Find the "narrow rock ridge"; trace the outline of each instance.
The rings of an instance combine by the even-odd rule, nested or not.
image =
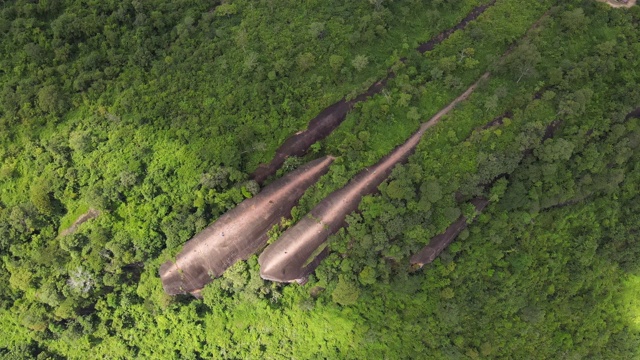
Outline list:
[[[390,69],[386,77],[370,86],[366,92],[349,101],[344,98],[325,109],[313,119],[309,123],[306,130],[301,131],[291,136],[277,149],[273,159],[267,164],[260,164],[250,177],[261,184],[278,170],[289,156],[303,156],[312,144],[325,138],[343,122],[348,112],[352,110],[354,105],[380,92],[385,86],[388,80],[396,76]],[[484,5],[481,5],[473,9],[463,20],[453,27],[440,33],[430,40],[420,45],[416,50],[423,54],[434,49],[435,46],[441,43],[458,30],[464,29],[469,23],[474,20],[488,8],[495,4],[496,0],[494,0]],[[401,59],[402,63],[407,59]]]
[[[252,179],[261,184],[268,178],[276,173],[276,172],[284,163],[287,158],[291,156],[302,156],[307,152],[311,145],[320,140],[324,139],[344,121],[348,112],[351,111],[356,103],[363,101],[381,91],[392,74],[391,74],[384,79],[375,83],[364,93],[349,101],[343,99],[325,109],[313,119],[309,123],[307,129],[299,132],[290,137],[276,150],[276,154],[269,164],[260,164],[251,176]]]
[[[633,118],[640,118],[640,107],[637,108],[626,115],[625,120],[627,120]]]
[[[247,258],[262,248],[268,239],[267,231],[284,217],[289,217],[291,210],[306,190],[328,171],[330,164],[335,160],[331,155],[310,162],[267,186],[253,198],[245,200],[195,236],[185,244],[175,261],[168,261],[161,266],[159,272],[165,292],[171,295],[190,293],[199,297],[200,289],[214,278],[219,276],[229,267],[239,260]]]
[[[468,24],[470,22],[474,20],[488,8],[495,4],[496,0],[492,0],[492,1],[484,5],[480,5],[475,8],[460,22],[455,26],[439,34],[435,37],[427,42],[420,45],[417,49],[420,53],[424,54],[425,52],[430,51],[437,45],[448,38],[453,33],[458,30],[464,29]]]
[[[406,161],[415,149],[425,131],[439,122],[441,118],[454,108],[457,104],[468,98],[482,80],[489,78],[489,73],[485,73],[481,78],[456,99],[440,111],[427,122],[422,124],[417,132],[412,135],[408,140],[379,161],[376,165],[366,168],[359,173],[344,187],[334,192],[323,200],[306,216],[295,225],[283,233],[279,239],[264,250],[259,258],[261,276],[265,279],[280,282],[304,282],[309,273],[315,270],[320,261],[312,258],[317,249],[334,233],[344,226],[346,216],[357,209],[363,196],[376,192],[379,185],[389,176],[395,165]]]
[[[467,226],[467,218],[464,216],[460,216],[457,220],[446,229],[445,232],[434,237],[430,241],[421,251],[413,255],[410,259],[410,263],[421,268],[421,267],[434,261],[446,247],[448,247]],[[475,207],[477,212],[481,212],[488,204],[489,200],[482,198],[476,198],[470,201]]]
[[[450,245],[467,226],[467,220],[463,215],[460,218],[448,227],[444,233],[438,235],[431,239],[428,245],[424,247],[421,251],[413,255],[410,259],[411,265],[416,265],[420,268],[434,261],[445,248]],[[556,119],[547,126],[544,134],[541,139],[542,142],[553,137],[564,121]],[[479,197],[470,201],[475,207],[478,213],[482,212],[489,202],[487,199]],[[576,198],[542,209],[547,210],[575,204],[584,200],[584,198]],[[640,118],[640,108],[638,108],[627,114],[626,119],[634,117]],[[522,154],[527,155],[532,153],[534,149],[528,149]],[[504,114],[503,116],[496,119],[504,119]]]

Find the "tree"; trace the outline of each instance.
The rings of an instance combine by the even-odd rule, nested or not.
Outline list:
[[[364,70],[367,66],[369,61],[367,57],[363,55],[357,55],[352,61],[353,66],[358,72]]]
[[[119,175],[120,184],[123,188],[128,189],[130,188],[137,183],[137,175],[134,173],[130,171],[122,171]]]
[[[66,105],[63,97],[62,97],[60,89],[54,85],[48,85],[43,87],[38,91],[37,98],[37,102],[38,106],[43,112],[52,114],[57,115],[61,113],[65,110]]]
[[[32,330],[40,332],[45,331],[47,328],[48,323],[47,316],[47,311],[43,305],[39,305],[34,304],[26,311],[22,312],[20,316],[22,325]]]
[[[324,37],[325,33],[325,24],[320,22],[314,22],[309,25],[309,31],[310,35],[314,38],[320,39]]]
[[[440,185],[437,180],[433,180],[429,181],[425,181],[420,188],[422,196],[426,198],[429,202],[434,203],[438,201],[443,198],[442,190]]]
[[[245,58],[244,64],[244,68],[248,71],[252,71],[253,70],[257,67],[258,63],[258,54],[255,52],[252,51],[248,52]]]
[[[91,273],[86,270],[81,266],[79,266],[74,270],[69,272],[69,277],[67,281],[67,285],[71,288],[71,290],[82,294],[86,294],[95,286],[95,282],[94,277]]]
[[[307,52],[302,54],[298,56],[297,61],[298,66],[301,71],[306,71],[311,68],[315,65],[315,56],[311,53]]]
[[[70,133],[69,138],[69,145],[73,150],[82,154],[91,151],[92,146],[90,133],[88,131],[76,130]]]
[[[590,20],[585,16],[584,11],[581,7],[579,7],[573,10],[564,12],[562,15],[562,24],[570,33],[575,33],[585,28],[589,24]]]
[[[369,266],[365,266],[363,270],[360,272],[359,277],[359,281],[364,285],[370,285],[376,283],[377,279],[377,275],[375,269]]]
[[[377,12],[381,10],[383,5],[385,1],[386,0],[368,0],[370,4],[372,4]]]
[[[495,111],[498,107],[499,101],[498,96],[494,95],[487,97],[487,98],[484,104],[484,107],[486,111],[491,112]]]
[[[448,74],[452,72],[456,69],[457,65],[457,59],[455,55],[452,55],[452,56],[440,58],[438,62],[438,68],[442,70],[443,72]]]
[[[571,142],[563,138],[557,139],[547,139],[542,146],[537,147],[534,151],[534,153],[541,161],[546,162],[553,162],[561,160],[565,161],[570,159],[574,149],[575,145]]]
[[[329,62],[330,66],[334,72],[338,72],[342,67],[344,63],[344,59],[342,56],[336,55],[331,55],[329,58]]]
[[[215,12],[216,16],[223,17],[223,16],[230,17],[231,15],[235,15],[238,11],[237,6],[234,4],[226,3],[220,5],[216,7]]]
[[[505,60],[505,68],[516,76],[517,80],[515,81],[518,83],[524,78],[535,75],[537,66],[542,59],[542,57],[536,46],[529,41],[525,41],[512,52]]]
[[[411,120],[416,121],[420,120],[421,116],[421,115],[417,107],[411,106],[408,111],[406,117]]]
[[[336,287],[332,293],[332,298],[335,303],[346,306],[356,304],[357,301],[360,295],[360,290],[358,286],[343,275],[339,275],[338,283]]]
[[[54,208],[52,202],[49,188],[46,184],[41,182],[31,187],[30,196],[31,202],[35,205],[36,209],[41,213],[48,216],[53,214]]]
[[[228,186],[230,170],[225,167],[218,166],[214,166],[206,173],[201,174],[200,179],[200,183],[203,187],[208,188],[224,188]]]
[[[498,179],[492,187],[491,187],[489,200],[492,202],[497,202],[502,198],[506,191],[508,187],[509,182],[506,178],[502,177],[503,178]]]
[[[558,109],[558,114],[567,118],[572,119],[576,119],[585,112],[587,106],[591,100],[594,91],[588,88],[584,88],[579,90],[564,97],[560,102]]]

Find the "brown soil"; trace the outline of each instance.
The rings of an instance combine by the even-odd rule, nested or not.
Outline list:
[[[198,297],[202,287],[220,275],[230,266],[242,259],[246,259],[261,249],[267,243],[267,232],[284,217],[289,217],[291,210],[309,186],[315,183],[328,169],[335,158],[329,156],[309,162],[267,186],[257,195],[242,202],[236,207],[223,215],[215,222],[187,242],[174,261],[168,261],[161,266],[159,271],[165,292],[171,295],[175,295],[189,292]]]
[[[609,5],[614,8],[629,8],[635,5],[636,4],[636,0],[630,0],[626,3],[621,2],[616,0],[597,0],[597,1],[605,3]]]
[[[100,211],[90,208],[87,212],[78,217],[70,227],[62,231],[59,235],[61,237],[69,235],[74,233],[80,225],[88,221],[98,217],[100,215]]]
[[[287,139],[276,151],[274,158],[267,164],[260,164],[250,177],[261,184],[278,170],[289,156],[303,156],[312,144],[325,138],[344,121],[348,112],[352,109],[354,105],[380,92],[388,80],[394,77],[394,73],[389,69],[387,77],[371,85],[366,92],[349,101],[343,99],[325,109],[310,122],[306,130],[298,132]],[[462,29],[474,20],[488,8],[494,4],[496,0],[489,3],[475,8],[457,25],[437,35],[416,49],[421,53],[430,51],[456,31]]]
[[[265,279],[281,282],[304,282],[308,274],[317,267],[323,254],[314,259],[310,259],[319,247],[327,240],[329,236],[344,226],[346,216],[357,209],[362,197],[375,192],[380,184],[389,176],[395,165],[406,161],[413,152],[425,131],[435,125],[458,104],[467,99],[480,83],[489,77],[489,73],[485,73],[482,77],[461,95],[426,122],[403,144],[379,161],[376,165],[366,168],[359,173],[344,187],[332,193],[323,200],[306,216],[295,225],[283,233],[281,237],[263,251],[259,258],[261,276]]]
[[[424,247],[421,251],[412,256],[410,260],[411,264],[421,267],[434,261],[445,248],[449,246],[468,225],[466,216],[462,216],[447,228],[444,233],[438,235],[431,239],[428,245]],[[486,207],[489,202],[489,200],[482,198],[474,198],[471,202],[475,207],[477,212],[481,212]]]

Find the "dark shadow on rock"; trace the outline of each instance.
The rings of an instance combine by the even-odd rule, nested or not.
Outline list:
[[[460,216],[457,220],[446,229],[444,233],[438,235],[431,239],[428,245],[410,258],[410,263],[419,267],[421,267],[434,261],[446,247],[448,247],[467,226],[468,224],[466,216]],[[476,198],[470,201],[475,207],[477,212],[481,212],[490,201],[484,198]]]

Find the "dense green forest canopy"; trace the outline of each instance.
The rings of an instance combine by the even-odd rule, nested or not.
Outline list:
[[[538,359],[631,359],[640,357],[640,112],[640,6],[620,10],[593,0],[430,0],[306,1],[284,0],[165,1],[17,0],[0,3],[0,281],[0,356],[7,359],[116,358],[200,359],[313,358]],[[347,218],[348,225],[328,240],[329,254],[304,286],[278,284],[261,280],[256,256],[235,264],[202,291],[204,300],[164,294],[157,268],[180,250],[182,244],[230,209],[261,190],[249,176],[260,163],[267,163],[283,140],[306,127],[307,122],[338,99],[355,97],[390,71],[395,73],[380,93],[356,105],[337,129],[301,158],[288,158],[277,177],[307,161],[331,154],[336,158],[327,174],[304,194],[291,216],[269,232],[272,240],[365,167],[376,163],[487,71],[492,76],[425,135],[414,154]],[[409,265],[409,258],[463,215],[471,223],[438,259],[419,270]],[[414,49],[460,22],[474,7],[491,4],[480,16],[423,55]],[[479,215],[470,201],[481,196],[491,201]]]

